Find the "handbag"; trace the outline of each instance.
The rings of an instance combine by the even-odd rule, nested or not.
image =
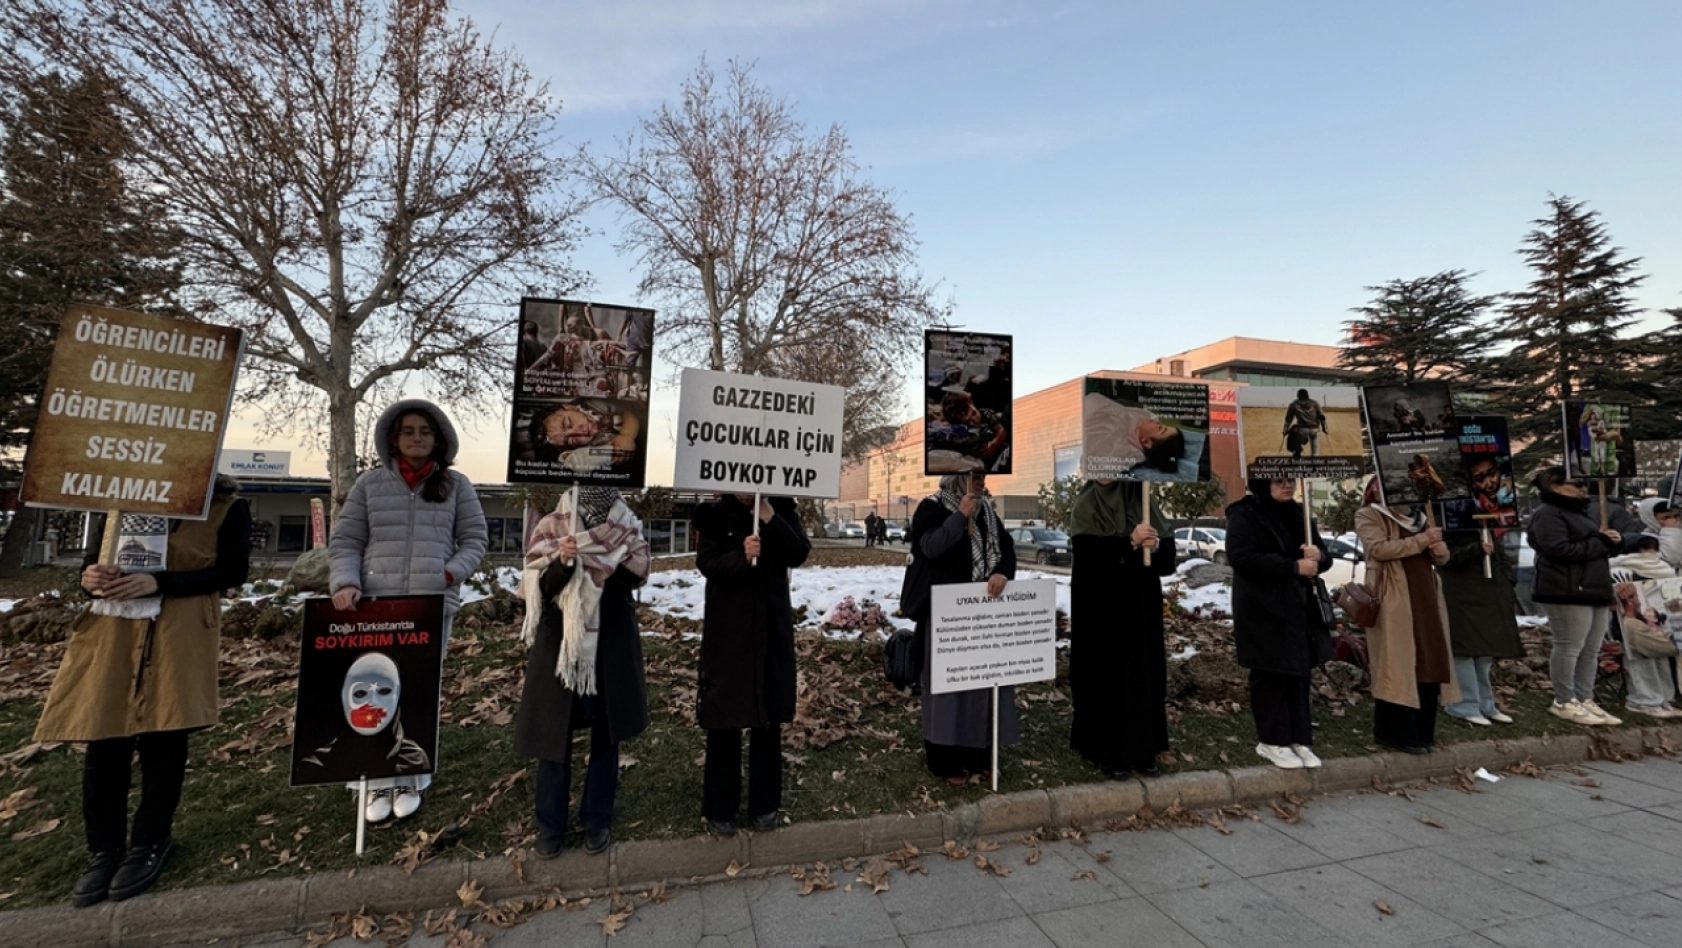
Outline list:
[[[1322,628],[1329,632],[1335,629],[1337,625],[1333,600],[1329,590],[1321,576],[1315,576],[1312,580],[1312,594],[1317,607]]]
[[[1336,604],[1354,624],[1364,629],[1373,627],[1377,623],[1380,610],[1380,601],[1376,590],[1364,583],[1351,581],[1341,587],[1337,596]]]
[[[907,629],[895,629],[883,645],[884,673],[889,682],[898,688],[914,688],[919,686],[923,662],[923,653],[915,631]]]

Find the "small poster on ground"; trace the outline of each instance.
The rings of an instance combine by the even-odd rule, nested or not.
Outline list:
[[[931,591],[931,652],[930,691],[937,694],[1055,679],[1056,583],[1050,579],[1009,581],[999,599],[987,598],[985,582],[932,586]]]
[[[435,773],[437,757],[441,667],[443,652],[443,596],[431,595],[363,599],[353,610],[337,610],[326,597],[305,600],[290,784],[294,786],[355,782],[364,776],[372,779]]]
[[[686,368],[681,381],[673,487],[686,490],[801,497],[832,498],[839,496],[845,389],[839,386]]]
[[[1352,387],[1321,386],[1307,387],[1251,387],[1237,390],[1239,450],[1247,479],[1352,479],[1364,475],[1368,465],[1360,406],[1360,390]]]
[[[517,352],[507,481],[515,483],[578,484],[634,489],[645,486],[648,410],[650,396],[654,310],[572,301],[523,298]]]
[[[1676,643],[1682,642],[1682,578],[1655,579],[1615,583],[1616,615],[1625,648],[1648,658],[1668,658],[1675,654]],[[1667,653],[1666,642],[1672,647]]]
[[[1591,479],[1636,477],[1637,468],[1633,435],[1630,429],[1631,407],[1626,404],[1593,400],[1569,400],[1562,403],[1564,427],[1565,466],[1573,477]]]
[[[925,476],[975,472],[1011,474],[1013,446],[1012,336],[937,330],[925,332]]]
[[[1508,529],[1518,525],[1516,491],[1507,421],[1504,416],[1461,416],[1458,437],[1468,493],[1466,498],[1445,501],[1443,505],[1444,527],[1451,530],[1477,530],[1487,526],[1499,537]]]
[[[1185,482],[1210,480],[1212,470],[1208,441],[1210,424],[1209,389],[1208,385],[1089,377],[1084,380],[1082,408],[1082,465],[1087,479]]]
[[[1470,495],[1462,470],[1459,436],[1459,422],[1454,413],[1449,387],[1445,382],[1429,381],[1368,386],[1361,389],[1384,504],[1394,506],[1464,499]]]

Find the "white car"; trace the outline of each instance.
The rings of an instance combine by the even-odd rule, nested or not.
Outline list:
[[[1365,567],[1363,555],[1358,546],[1341,537],[1326,538],[1327,547],[1333,558],[1332,566],[1321,577],[1329,588],[1334,589],[1350,582],[1355,582],[1364,580]]]
[[[896,524],[891,524],[886,527],[885,537],[889,542],[901,542],[905,540],[906,536],[905,530],[900,526]]]
[[[1210,527],[1190,527],[1175,529],[1174,534],[1176,557],[1181,558],[1200,558],[1209,560],[1217,564],[1226,564],[1227,558],[1224,546],[1226,533],[1225,529]]]
[[[840,532],[841,538],[865,538],[865,528],[862,523],[856,522],[847,522],[842,525]]]

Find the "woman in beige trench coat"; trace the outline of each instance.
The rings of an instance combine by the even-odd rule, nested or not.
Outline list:
[[[1454,678],[1447,612],[1434,566],[1447,562],[1450,553],[1440,530],[1382,505],[1376,479],[1369,484],[1354,522],[1367,560],[1367,584],[1375,589],[1380,605],[1378,621],[1367,632],[1374,702],[1374,736],[1377,743],[1415,754],[1427,754],[1433,747],[1438,704],[1459,701],[1459,691]]]

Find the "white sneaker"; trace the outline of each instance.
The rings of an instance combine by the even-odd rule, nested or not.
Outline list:
[[[1258,743],[1255,752],[1274,765],[1282,769],[1303,769],[1304,761],[1288,747]]]
[[[393,810],[392,790],[387,789],[376,789],[369,792],[364,814],[366,821],[370,823],[377,823],[382,822],[391,817]]]
[[[1644,709],[1631,706],[1627,709],[1631,712],[1658,719],[1669,719],[1682,718],[1682,711],[1667,705],[1663,705],[1652,709]]]
[[[1495,723],[1504,724],[1513,724],[1515,719],[1501,711],[1497,710],[1496,712],[1489,716],[1489,720]]]
[[[1289,748],[1300,760],[1304,768],[1312,769],[1322,767],[1322,760],[1308,746],[1296,744]]]
[[[1465,722],[1478,726],[1492,726],[1491,719],[1479,715],[1475,715],[1470,717],[1462,718]]]
[[[1556,701],[1549,706],[1549,713],[1572,723],[1582,725],[1591,725],[1599,723],[1599,719],[1585,708],[1575,699],[1563,703]]]
[[[398,819],[403,819],[412,815],[420,808],[423,798],[422,793],[417,790],[405,788],[395,791],[395,797],[391,805],[391,814]]]
[[[1598,719],[1591,722],[1592,724],[1614,726],[1622,724],[1622,720],[1605,712],[1593,699],[1580,702],[1587,713]]]

